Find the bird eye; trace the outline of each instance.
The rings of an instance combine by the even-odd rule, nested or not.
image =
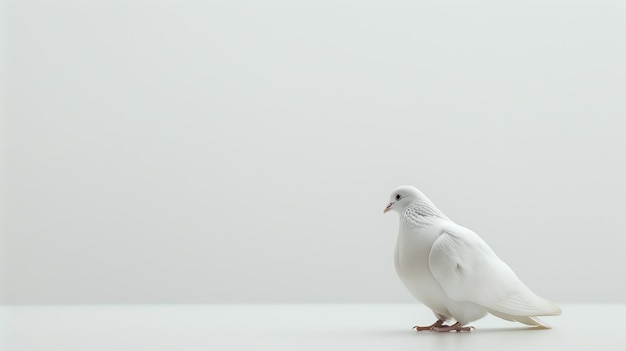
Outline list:
[[[397,194],[395,198],[396,200],[397,201],[401,199],[401,195],[399,194]]]

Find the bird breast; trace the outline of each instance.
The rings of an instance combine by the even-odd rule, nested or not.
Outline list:
[[[433,275],[430,269],[429,262],[429,256],[433,244],[441,232],[439,226],[430,226],[426,228],[418,228],[408,225],[401,225],[398,237],[395,253],[395,268],[401,280],[410,292],[420,301],[435,310],[445,310],[445,294]]]

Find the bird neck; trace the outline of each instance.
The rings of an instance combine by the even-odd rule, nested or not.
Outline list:
[[[401,216],[404,224],[421,227],[432,224],[434,222],[441,219],[448,219],[435,205],[429,202],[419,200],[413,202],[402,211]]]

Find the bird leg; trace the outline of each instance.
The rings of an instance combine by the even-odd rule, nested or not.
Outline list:
[[[426,331],[433,330],[436,328],[445,327],[449,327],[443,324],[445,320],[440,319],[437,320],[437,321],[432,324],[428,326],[414,326],[413,329],[415,329],[417,331]]]
[[[446,326],[434,327],[430,330],[437,332],[448,332],[452,331],[461,332],[469,332],[473,329],[476,329],[472,326],[463,326],[458,322],[450,326]]]

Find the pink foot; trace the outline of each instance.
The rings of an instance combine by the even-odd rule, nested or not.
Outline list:
[[[413,329],[415,329],[417,331],[427,331],[434,330],[435,328],[446,327],[450,327],[448,326],[443,324],[444,322],[443,320],[439,319],[434,323],[428,326],[414,326]]]
[[[436,332],[449,332],[453,331],[460,332],[471,332],[472,329],[476,329],[472,326],[463,326],[458,322],[450,326],[446,326],[434,327],[430,330],[432,330]]]

